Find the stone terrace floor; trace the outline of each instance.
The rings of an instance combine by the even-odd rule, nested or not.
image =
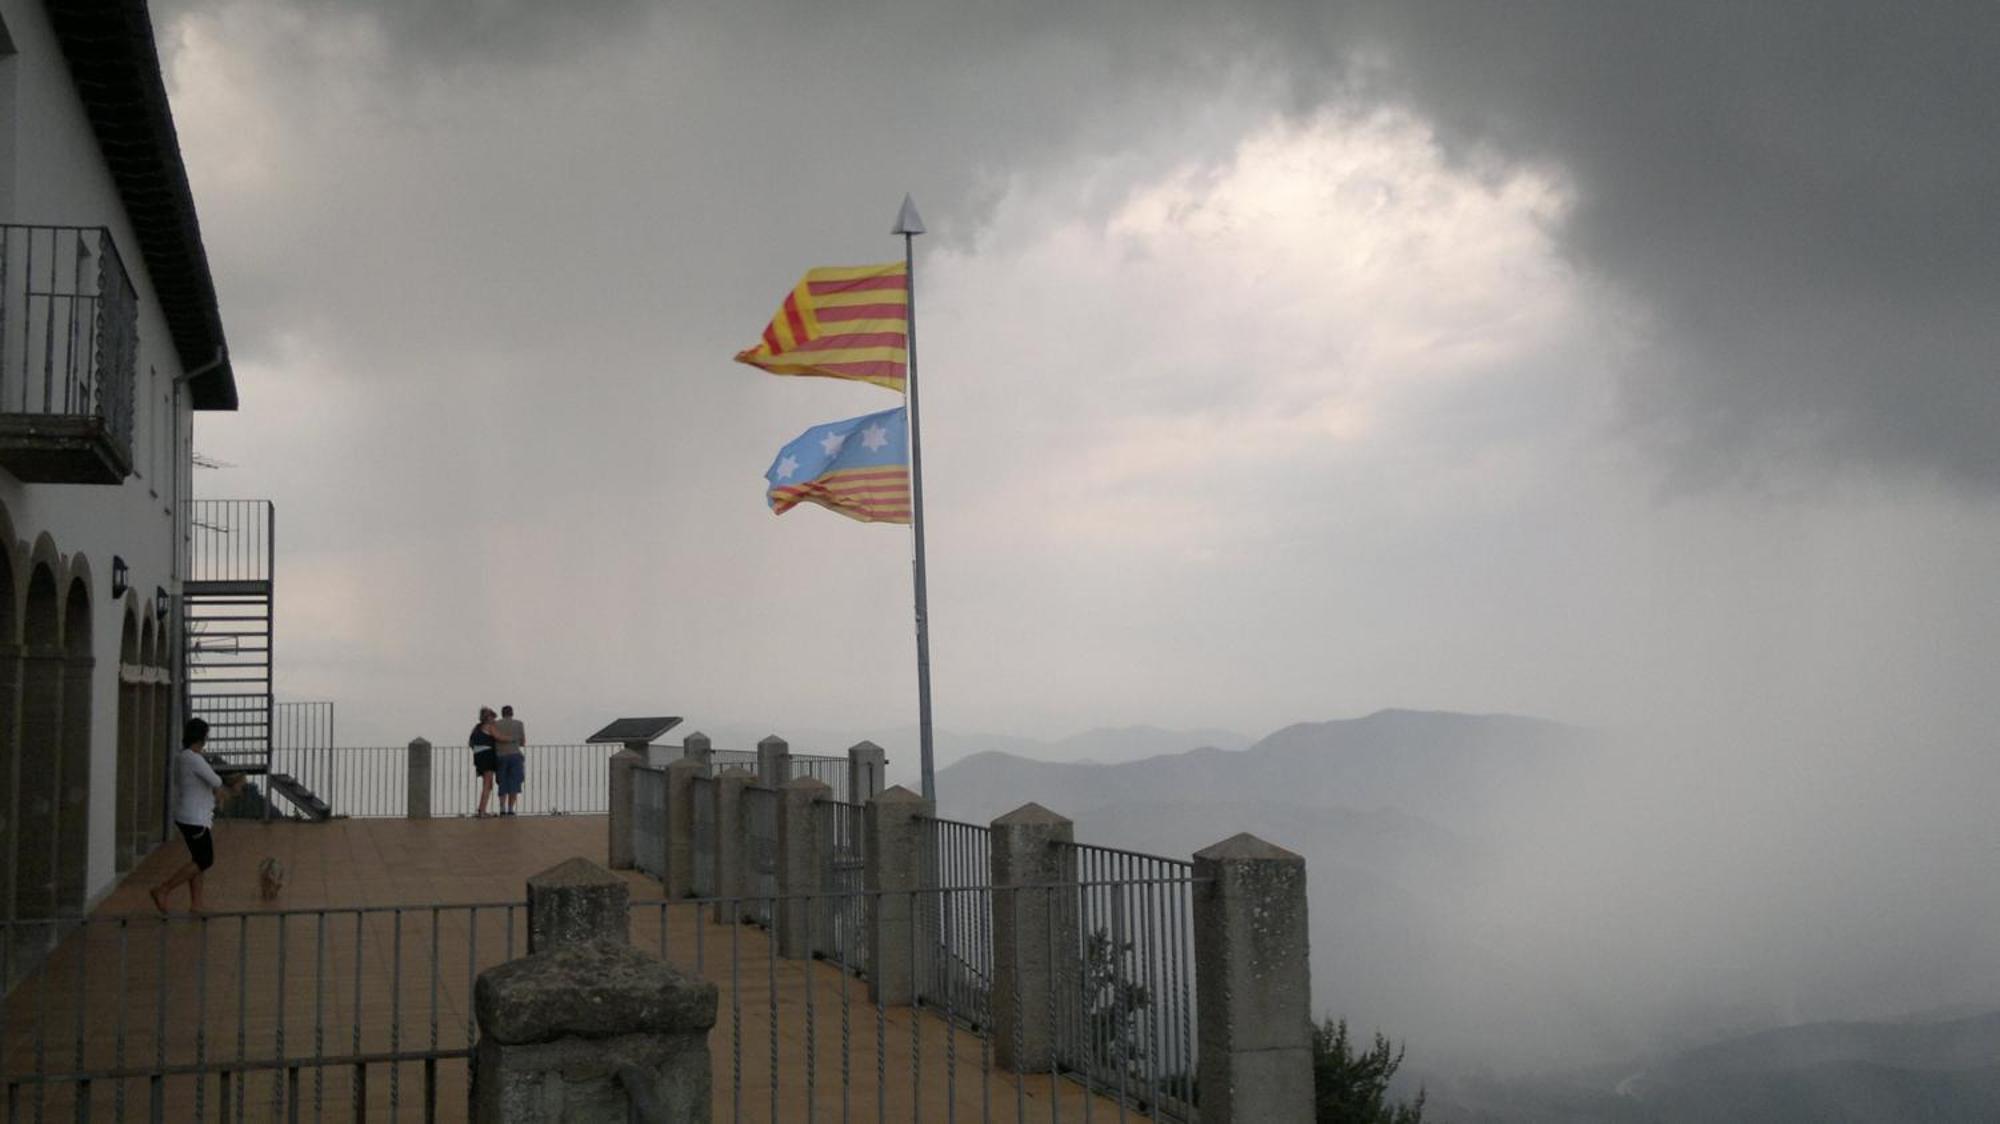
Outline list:
[[[339,820],[322,824],[224,822],[217,830],[218,863],[207,881],[207,920],[157,917],[145,890],[186,855],[178,840],[152,854],[99,906],[86,933],[70,933],[39,972],[10,993],[0,1034],[7,1074],[105,1071],[228,1060],[464,1048],[474,1037],[469,996],[477,971],[525,951],[525,914],[521,903],[528,875],[574,856],[606,860],[606,821],[601,815],[470,820]],[[830,964],[775,959],[760,928],[716,921],[707,910],[663,902],[656,881],[627,872],[634,908],[632,940],[719,985],[718,1024],[710,1038],[716,1120],[964,1119],[1139,1120],[1144,1114],[1044,1074],[1019,1080],[988,1065],[988,1042],[932,1013],[871,1006],[865,984]],[[171,1077],[162,1087],[166,1120],[224,1119],[352,1119],[359,1104],[369,1119],[423,1119],[424,1067],[371,1065],[359,1090],[350,1067],[305,1067],[289,1088],[276,1071],[257,1072],[224,1090],[217,1078]],[[8,1119],[76,1119],[74,1082],[9,1087]],[[147,1118],[148,1082],[96,1080],[88,1090],[92,1119]],[[437,1120],[465,1118],[467,1063],[448,1058],[437,1065]],[[287,885],[274,902],[258,896],[259,865],[268,856],[288,867]],[[356,906],[406,908],[357,913]]]

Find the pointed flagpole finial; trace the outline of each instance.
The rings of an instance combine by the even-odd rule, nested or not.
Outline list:
[[[911,196],[907,192],[899,210],[892,234],[903,235],[921,235],[927,232]]]

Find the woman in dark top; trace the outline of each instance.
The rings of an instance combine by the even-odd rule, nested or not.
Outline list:
[[[490,707],[480,707],[478,721],[469,735],[468,746],[473,749],[473,762],[475,773],[482,783],[477,805],[476,818],[489,818],[487,807],[493,790],[498,766],[495,733],[492,725],[497,715]]]

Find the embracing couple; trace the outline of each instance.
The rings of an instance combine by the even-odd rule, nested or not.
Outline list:
[[[505,705],[497,717],[491,708],[481,706],[477,724],[473,727],[468,744],[473,750],[474,769],[482,784],[475,817],[489,818],[488,804],[498,777],[500,816],[516,815],[519,795],[525,779],[525,728],[515,717],[513,706]]]

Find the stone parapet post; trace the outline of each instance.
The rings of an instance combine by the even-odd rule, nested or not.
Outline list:
[[[1194,854],[1193,920],[1196,974],[1198,1084],[1203,1122],[1212,1124],[1311,1119],[1314,1101],[1312,1063],[1306,872],[1302,857],[1245,833],[1233,837]]]
[[[683,739],[683,758],[697,762],[701,767],[701,775],[713,776],[713,751],[711,739],[702,732],[692,732]]]
[[[825,833],[820,828],[818,804],[832,796],[830,786],[815,777],[792,778],[779,790],[777,883],[779,896],[775,919],[780,956],[805,960],[811,956],[814,919],[818,911],[828,908],[829,903],[816,897],[825,889],[824,878],[827,866]]]
[[[628,747],[611,756],[608,761],[608,794],[607,805],[608,839],[607,854],[609,867],[614,870],[629,870],[635,867],[633,791],[633,768],[643,761],[643,755]]]
[[[884,750],[873,742],[863,740],[848,749],[848,792],[844,798],[849,803],[864,804],[886,788],[885,774],[887,757]]]
[[[410,819],[431,819],[432,768],[432,744],[420,736],[408,743],[406,758],[406,817]]]
[[[760,740],[757,746],[757,780],[760,785],[772,788],[779,788],[791,778],[791,756],[788,743],[783,739],[773,735]]]
[[[738,919],[730,914],[734,908],[727,900],[740,899],[747,892],[744,871],[745,841],[743,837],[742,797],[744,788],[756,778],[746,770],[733,766],[724,769],[714,784],[716,842],[714,854],[713,894],[719,900],[715,906],[715,921],[732,923]]]
[[[529,879],[529,954],[480,973],[472,997],[480,1032],[474,1060],[473,1117],[484,1124],[552,1124],[570,1121],[633,1119],[633,1106],[643,1106],[644,1118],[705,1122],[711,1118],[711,1066],[707,1038],[716,1021],[717,989],[629,945],[627,886],[614,874],[579,857]]]
[[[1051,1071],[1055,1048],[1048,1016],[1059,996],[1068,997],[1077,985],[1078,941],[1076,934],[1074,888],[1046,888],[1076,881],[1075,852],[1066,846],[1075,838],[1072,821],[1031,802],[991,822],[989,869],[993,888],[994,977],[991,985],[995,1063],[1016,1073]]]
[[[925,817],[931,814],[932,805],[902,786],[893,786],[868,802],[864,814],[865,855],[864,880],[867,897],[868,978],[870,1001],[885,1005],[906,1005],[914,1001],[917,983],[930,959],[930,950],[924,943],[928,929],[919,922],[922,895],[910,893],[923,885]]]
[[[693,779],[705,775],[705,767],[697,761],[682,757],[670,763],[664,772],[666,817],[665,828],[664,894],[669,897],[691,896],[694,890]]]

